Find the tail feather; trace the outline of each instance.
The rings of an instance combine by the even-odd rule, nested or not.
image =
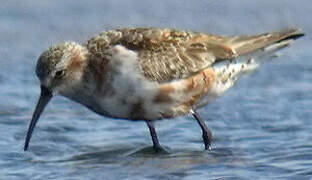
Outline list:
[[[265,48],[271,45],[276,44],[282,42],[290,42],[304,35],[300,30],[296,29],[287,29],[289,30],[278,31],[280,32],[267,33],[259,35],[251,36],[239,36],[231,38],[228,43],[231,48],[238,54],[236,55],[243,55],[251,53],[259,49]]]
[[[244,36],[233,38],[231,45],[232,49],[239,55],[234,59],[218,61],[213,65],[213,67],[217,75],[218,80],[215,89],[215,94],[219,96],[232,86],[241,75],[247,73],[251,72],[258,68],[262,63],[275,57],[276,57],[275,52],[285,47],[291,45],[292,41],[304,35],[301,31],[294,29],[278,32],[264,34],[256,36]]]

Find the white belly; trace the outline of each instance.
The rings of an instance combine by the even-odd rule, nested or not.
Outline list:
[[[175,116],[187,114],[194,107],[201,97],[208,93],[208,95],[215,77],[212,69],[207,69],[200,72],[198,74],[185,79],[176,80],[166,83],[153,82],[144,77],[143,73],[140,72],[137,65],[137,55],[135,52],[128,50],[121,46],[115,46],[112,50],[112,58],[109,62],[110,81],[93,95],[93,105],[88,106],[96,112],[104,115],[119,118],[137,120],[151,120],[175,117]],[[110,93],[107,94],[107,89],[110,89]]]

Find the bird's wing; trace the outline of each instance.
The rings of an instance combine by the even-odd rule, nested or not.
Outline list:
[[[121,30],[123,34],[121,44],[129,49],[138,52],[138,57],[139,65],[142,71],[147,78],[153,81],[162,82],[167,82],[172,80],[185,78],[201,70],[210,66],[218,59],[228,59],[234,56],[233,51],[221,42],[227,39],[224,37],[208,35],[186,31],[182,31],[170,29],[140,28],[135,29],[125,29]]]
[[[188,77],[210,66],[217,61],[231,59],[243,54],[247,54],[260,48],[262,48],[288,37],[291,34],[295,34],[296,30],[290,30],[277,33],[270,33],[253,36],[247,36],[229,37],[205,34],[188,31],[183,31],[171,29],[145,28],[128,28],[104,32],[88,41],[87,45],[89,50],[100,55],[110,46],[120,44],[129,49],[138,53],[138,64],[145,77],[151,80],[161,83]]]

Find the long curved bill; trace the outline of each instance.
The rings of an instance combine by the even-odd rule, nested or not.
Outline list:
[[[28,130],[27,135],[25,141],[24,150],[25,152],[28,148],[29,144],[32,134],[32,133],[37,122],[39,118],[45,107],[48,103],[52,97],[53,96],[50,90],[43,86],[41,86],[41,92],[39,100],[36,106],[36,108],[33,114]]]

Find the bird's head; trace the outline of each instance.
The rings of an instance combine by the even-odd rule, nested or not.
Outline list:
[[[75,85],[79,83],[83,75],[84,68],[86,65],[85,59],[87,58],[87,49],[79,44],[72,42],[66,42],[50,47],[49,49],[42,53],[37,62],[36,69],[36,74],[40,81],[41,87],[41,92],[39,100],[37,104],[30,123],[25,142],[24,150],[27,150],[32,133],[35,126],[41,114],[45,107],[53,96],[59,94],[66,96],[66,94],[70,94],[74,90]]]

